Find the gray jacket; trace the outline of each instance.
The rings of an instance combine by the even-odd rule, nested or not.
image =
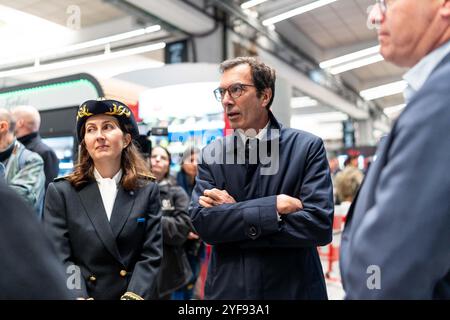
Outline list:
[[[45,179],[43,159],[38,154],[27,150],[20,142],[15,141],[14,149],[11,155],[5,165],[5,173],[6,183],[21,196],[28,203],[33,207],[39,219],[42,215],[43,202]]]
[[[364,181],[358,196],[349,211],[341,245],[340,267],[343,283],[348,299],[450,299],[450,172],[448,168],[450,161],[450,75],[450,55],[448,55],[412,99],[398,119],[390,134],[379,146],[376,161],[372,164]]]

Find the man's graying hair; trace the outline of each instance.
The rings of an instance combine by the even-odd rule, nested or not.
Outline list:
[[[250,66],[252,74],[253,82],[256,88],[258,97],[260,97],[262,93],[265,89],[270,88],[272,92],[272,96],[267,106],[266,106],[268,111],[272,104],[275,94],[275,88],[276,74],[275,70],[271,68],[265,64],[254,57],[239,57],[231,59],[225,61],[220,64],[220,72],[222,73],[237,66],[242,64],[246,64]]]
[[[6,121],[9,125],[9,130],[7,130],[11,133],[14,133],[15,127],[15,120],[10,111],[6,109],[2,108],[0,108],[0,121]]]

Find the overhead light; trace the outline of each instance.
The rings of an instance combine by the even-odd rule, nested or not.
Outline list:
[[[161,30],[161,25],[154,25],[148,27],[110,36],[97,39],[85,42],[48,50],[31,55],[17,58],[3,59],[0,61],[0,65],[4,65],[18,63],[25,61],[33,60],[48,56],[52,56],[66,53],[102,45],[107,45],[117,41],[128,39]]]
[[[379,98],[396,94],[401,93],[402,93],[407,86],[407,85],[406,81],[402,80],[400,81],[399,81],[383,85],[368,89],[361,91],[360,94],[365,100],[374,100]]]
[[[333,111],[331,112],[325,112],[306,114],[295,116],[296,117],[306,125],[311,126],[318,123],[322,123],[339,122],[344,121],[349,119],[348,115],[342,112],[337,111]]]
[[[327,5],[336,1],[338,0],[319,0],[286,12],[267,19],[262,22],[263,25],[268,26],[266,25],[271,25],[290,18],[299,15],[313,10],[320,7]]]
[[[255,19],[258,18],[258,12],[254,10],[246,9],[244,9],[243,12],[248,16]]]
[[[269,0],[250,0],[252,1],[248,1],[241,4],[241,7],[243,10],[248,9],[252,7],[256,6]]]
[[[166,44],[164,41],[157,43],[139,47],[112,52],[104,54],[75,59],[67,60],[59,62],[47,64],[40,65],[36,65],[32,67],[21,68],[0,72],[0,78],[15,76],[32,73],[66,68],[80,65],[92,63],[114,59],[149,52],[165,48]]]
[[[353,61],[362,58],[376,54],[378,54],[380,50],[380,46],[378,45],[373,47],[372,47],[361,50],[351,53],[338,57],[328,60],[324,61],[319,64],[320,68],[325,69],[339,65],[344,63]]]
[[[187,1],[171,0],[158,1],[140,0],[128,0],[126,1],[113,1],[116,2],[125,2],[134,6],[153,16],[157,17],[163,21],[170,21],[171,25],[185,32],[194,34],[203,33],[207,30],[212,30],[215,25],[214,20],[208,15],[191,4]],[[164,2],[164,6],[160,4]]]
[[[378,62],[382,61],[384,60],[383,56],[380,55],[382,54],[376,54],[371,56],[357,60],[337,66],[330,69],[330,73],[334,75],[342,73],[351,70],[355,69],[372,64]]]
[[[318,101],[313,99],[308,96],[304,96],[300,97],[296,97],[291,99],[291,107],[295,109],[298,108],[303,108],[316,106],[318,105]]]
[[[21,11],[13,9],[0,4],[0,39],[2,39],[2,43],[7,43],[8,45],[3,46],[0,52],[0,59],[1,63],[10,57],[18,57],[26,55],[29,56],[33,52],[41,51],[59,45],[66,45],[74,41],[76,32],[69,28]],[[0,1],[3,3],[6,1]]]

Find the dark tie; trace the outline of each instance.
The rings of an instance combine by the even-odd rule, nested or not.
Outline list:
[[[245,164],[247,167],[257,165],[259,161],[259,140],[255,138],[249,138],[246,140],[245,147]]]
[[[254,182],[259,181],[254,179],[255,174],[257,174],[259,156],[258,155],[259,140],[255,138],[247,138],[245,145],[245,165],[246,169],[245,184],[245,192],[247,197],[252,198],[255,194],[255,190],[258,190],[258,186]]]

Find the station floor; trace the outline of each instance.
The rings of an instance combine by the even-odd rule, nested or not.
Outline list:
[[[321,259],[323,270],[325,277],[327,289],[328,297],[331,300],[343,300],[345,296],[345,293],[342,286],[339,267],[339,256],[340,234],[336,234],[338,235],[334,235],[332,244],[322,247],[319,248],[319,255]],[[330,246],[332,245],[334,246],[333,250],[334,254],[332,255],[333,259],[331,264],[329,263],[330,253]]]
[[[330,278],[326,278],[326,284],[328,296],[329,301],[330,300],[343,300],[345,295],[340,279],[339,271],[337,266],[337,262],[335,262],[333,270],[331,274],[330,273]],[[322,260],[322,264],[324,268],[324,274],[326,273],[327,269],[327,265],[328,261]]]

